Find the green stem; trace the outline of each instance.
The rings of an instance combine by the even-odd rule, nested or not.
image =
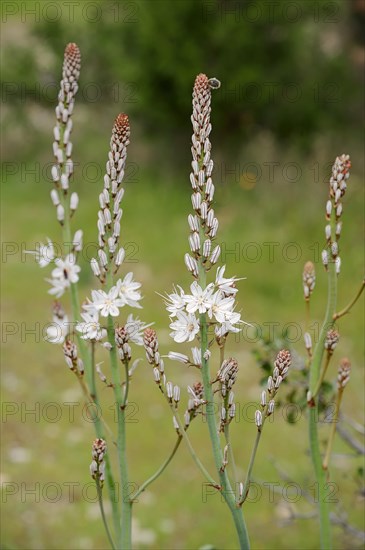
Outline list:
[[[216,425],[214,405],[214,399],[210,376],[209,363],[205,358],[205,353],[208,348],[208,336],[207,329],[206,314],[200,314],[200,321],[201,352],[202,362],[202,375],[206,405],[206,415],[216,469],[219,476],[222,494],[229,508],[233,518],[237,533],[241,549],[249,549],[249,543],[248,535],[243,515],[242,510],[238,505],[225,468],[222,472],[223,457]],[[205,278],[205,274],[201,269],[199,280],[201,287],[205,289],[206,283]]]
[[[339,390],[336,397],[335,410],[332,420],[331,428],[324,460],[323,461],[323,469],[328,471],[328,467],[331,455],[333,443],[337,425],[340,407],[341,402],[343,394],[343,389]]]
[[[330,261],[328,268],[328,294],[326,314],[320,332],[317,344],[314,350],[310,372],[310,383],[309,385],[310,397],[315,398],[315,391],[320,375],[321,366],[325,349],[325,341],[327,332],[330,330],[334,323],[333,315],[335,314],[337,295],[337,276],[334,261]]]
[[[97,411],[92,411],[96,437],[104,439],[104,430],[102,425],[104,421],[100,419],[98,412],[99,408],[95,379],[94,350],[90,353],[81,335],[77,333],[77,338],[78,346],[85,370],[85,374],[91,391],[92,399],[96,406]],[[119,538],[120,530],[119,511],[118,500],[116,497],[116,491],[114,478],[112,473],[111,464],[108,456],[105,457],[106,475],[106,481],[112,508],[113,521],[115,533]],[[64,245],[72,243],[71,230],[71,221],[68,195],[60,191],[60,199],[65,211],[65,219],[62,228],[62,233]],[[74,324],[79,317],[81,311],[77,283],[70,283],[70,290],[72,317]],[[84,387],[83,389],[87,388],[83,379]]]
[[[117,442],[119,466],[121,490],[121,509],[122,513],[121,524],[121,537],[120,539],[121,549],[126,550],[131,549],[131,532],[132,510],[132,503],[130,500],[128,490],[128,469],[126,451],[126,423],[124,398],[122,390],[119,364],[115,342],[115,332],[113,318],[109,314],[108,319],[108,326],[107,330],[108,336],[108,340],[112,347],[110,351],[110,360],[114,391],[116,402],[116,406],[118,425],[118,442]]]
[[[246,500],[249,489],[251,478],[252,471],[256,456],[257,451],[261,436],[263,426],[261,426],[261,429],[257,431],[257,434],[255,440],[254,446],[252,450],[246,478],[242,492],[242,495],[240,501],[241,504]]]
[[[322,461],[319,443],[317,424],[318,426],[318,404],[316,404],[309,408],[309,436],[311,453],[318,489],[319,508],[320,518],[320,536],[321,548],[327,550],[332,548],[331,535],[329,508],[326,491],[327,486],[326,481],[326,475],[322,465]]]
[[[327,351],[327,354],[325,362],[320,372],[320,376],[318,380],[317,384],[314,390],[314,395],[315,397],[318,393],[324,380],[329,364],[332,354],[329,354]]]
[[[96,479],[96,484],[98,497],[99,505],[103,523],[105,528],[106,533],[108,537],[112,550],[115,550],[115,546],[111,535],[105,515],[102,496],[102,490],[101,488],[99,479]]]
[[[163,393],[166,399],[175,418],[179,428],[179,434],[184,440],[194,461],[209,483],[216,488],[220,488],[216,481],[212,478],[198,457],[192,445],[179,415],[176,409],[173,404],[169,401],[168,397]]]
[[[351,309],[361,295],[361,294],[364,289],[365,283],[365,279],[364,279],[357,293],[354,298],[344,309],[337,313],[333,314],[333,319],[336,320],[346,314],[350,312]]]
[[[226,424],[224,428],[224,434],[226,443],[228,447],[228,451],[229,461],[231,466],[234,482],[237,487],[238,481],[238,475],[237,470],[236,463],[232,446],[230,439],[230,425]]]
[[[153,475],[144,482],[134,494],[130,497],[131,501],[135,502],[139,495],[154,481],[160,476],[169,464],[173,458],[177,451],[183,438],[181,435],[179,435],[172,451],[168,457]]]
[[[325,340],[327,332],[332,326],[334,322],[333,316],[336,308],[337,290],[337,276],[335,268],[335,261],[330,261],[328,268],[328,296],[326,313],[317,344],[314,350],[312,362],[310,370],[310,380],[308,401],[309,409],[309,441],[312,460],[316,481],[318,487],[319,505],[321,549],[328,549],[332,547],[330,522],[329,513],[329,506],[327,501],[325,473],[322,466],[322,460],[319,442],[318,429],[318,399],[315,398],[319,390],[318,383],[320,380],[321,367],[325,348]]]
[[[92,416],[97,437],[100,438],[105,439],[105,434],[104,429],[106,430],[115,444],[114,436],[110,428],[100,413],[100,408],[98,398],[97,399],[96,387],[92,387],[92,396],[83,377],[84,376],[77,376],[82,390],[88,403],[94,404],[96,408],[95,412],[92,408]],[[110,501],[112,508],[113,523],[116,536],[120,539],[120,522],[119,517],[120,517],[118,501],[116,488],[111,466],[109,455],[107,453],[104,458],[106,479]],[[95,366],[93,361],[92,364],[92,371],[94,371]],[[95,383],[95,376],[94,378],[93,377]]]

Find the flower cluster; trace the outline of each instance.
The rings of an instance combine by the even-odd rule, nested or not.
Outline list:
[[[82,361],[78,356],[77,347],[75,343],[70,340],[66,340],[63,345],[63,350],[65,359],[67,364],[71,371],[81,375],[85,374],[84,373],[84,367]]]
[[[92,447],[92,461],[90,467],[90,473],[93,479],[99,482],[101,488],[104,482],[105,476],[105,464],[104,457],[107,450],[107,446],[104,439],[99,438],[94,440]]]
[[[170,315],[171,322],[170,327],[172,329],[171,336],[177,343],[193,340],[200,330],[199,317],[200,314],[207,313],[210,320],[215,326],[215,332],[217,339],[224,337],[230,332],[239,332],[239,326],[243,323],[240,313],[235,311],[235,295],[237,291],[235,284],[238,279],[234,277],[228,278],[224,277],[225,265],[217,270],[215,282],[209,284],[204,290],[195,280],[190,287],[191,294],[186,294],[180,286],[172,293],[167,295],[165,299],[166,308]]]
[[[204,396],[204,388],[202,383],[199,381],[194,383],[192,387],[188,386],[188,393],[189,397],[188,404],[187,408],[184,414],[185,429],[187,429],[192,421],[197,415],[200,411],[202,407],[205,403]]]
[[[338,371],[337,386],[339,392],[344,390],[345,387],[349,381],[350,378],[351,366],[349,359],[345,358],[344,357],[341,361]]]
[[[313,264],[310,260],[304,265],[303,276],[302,274],[303,281],[303,285],[304,297],[306,301],[309,301],[311,295],[314,289],[315,285],[316,278],[315,273],[315,269]]]
[[[259,431],[261,431],[266,418],[272,414],[274,410],[275,402],[274,398],[282,382],[287,376],[291,363],[291,353],[287,350],[282,350],[278,352],[275,362],[272,376],[269,376],[267,384],[267,391],[263,389],[261,396],[260,410],[256,410],[255,415],[255,422]]]
[[[332,355],[336,346],[339,341],[340,336],[337,330],[333,329],[332,329],[327,332],[325,341],[324,346],[327,351],[328,355]]]
[[[341,200],[345,193],[347,188],[347,181],[350,175],[351,161],[349,155],[344,154],[339,157],[337,157],[333,165],[329,188],[329,198],[326,204],[326,219],[329,223],[325,226],[325,232],[327,247],[322,253],[322,261],[325,268],[327,269],[329,261],[335,261],[337,275],[340,272],[341,262],[339,255],[339,247],[338,242],[341,234],[342,224],[341,218],[343,209],[343,205]]]
[[[234,401],[234,394],[232,390],[234,384],[237,378],[238,370],[238,364],[237,360],[233,358],[224,360],[217,374],[216,382],[217,380],[219,383],[219,390],[222,397],[222,404],[220,412],[220,431],[223,432],[226,426],[232,421],[235,416],[236,407]]]
[[[121,185],[123,180],[127,155],[127,146],[129,145],[130,129],[128,115],[121,113],[117,117],[114,123],[110,144],[110,149],[106,166],[106,173],[104,177],[104,187],[99,196],[99,202],[100,208],[98,214],[98,219],[97,223],[99,248],[98,253],[98,259],[92,258],[91,263],[91,267],[94,274],[104,283],[106,275],[110,268],[109,264],[113,261],[115,266],[114,273],[117,272],[125,257],[125,251],[123,247],[119,247],[120,230],[121,230],[120,224],[123,212],[120,206],[125,191]]]

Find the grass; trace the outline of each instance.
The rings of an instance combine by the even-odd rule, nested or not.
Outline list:
[[[59,241],[59,234],[49,198],[50,183],[28,176],[25,182],[17,175],[5,179],[2,194],[6,223],[3,229],[3,252],[14,250],[6,246],[20,247],[14,254],[3,255],[2,303],[3,307],[3,403],[19,404],[19,411],[4,418],[3,433],[7,446],[3,450],[2,477],[15,494],[3,494],[3,507],[8,519],[2,526],[2,548],[106,549],[107,543],[91,487],[89,468],[93,428],[82,409],[82,398],[73,375],[67,371],[60,348],[43,342],[40,329],[52,318],[46,282],[47,270],[41,271],[31,256],[20,254],[20,249],[32,249],[35,242],[44,241],[46,236]],[[312,159],[303,160],[289,152],[278,157],[282,166],[293,158],[302,168],[302,178],[294,184],[283,180],[282,170],[271,183],[265,175],[255,181],[245,173],[220,177],[219,164],[216,168],[216,209],[220,223],[219,237],[226,252],[227,273],[248,279],[239,282],[238,300],[245,320],[258,324],[266,335],[271,325],[279,338],[288,323],[298,352],[305,352],[299,331],[303,328],[304,310],[301,281],[302,268],[307,259],[317,262],[317,282],[313,303],[313,322],[321,322],[325,305],[326,279],[318,257],[324,242],[324,207],[328,186],[313,180]],[[168,317],[158,293],[169,291],[175,282],[187,288],[191,281],[182,261],[187,248],[187,214],[191,211],[188,171],[176,178],[153,174],[140,163],[136,182],[127,182],[123,201],[122,242],[131,243],[129,251],[135,253],[124,272],[132,269],[143,284],[143,321],[155,321],[163,353],[177,348],[169,338]],[[233,548],[236,544],[233,526],[219,495],[205,495],[201,476],[183,445],[164,476],[149,488],[135,508],[135,548],[195,548],[210,544],[217,548]],[[127,429],[131,478],[140,484],[166,457],[176,440],[171,417],[152,380],[149,366],[143,361],[134,375],[130,401],[136,404]],[[294,426],[286,424],[280,415],[265,429],[254,470],[254,477],[272,483],[281,481],[270,457],[301,487],[310,487],[313,479],[308,452],[306,419],[302,416]],[[312,519],[288,523],[283,499],[271,497],[266,489],[244,507],[253,548],[318,548],[318,527]],[[360,250],[360,227],[363,221],[360,157],[355,149],[352,174],[344,204],[344,225],[341,240],[342,269],[339,293],[339,307],[348,303],[361,281],[363,260]],[[239,360],[240,374],[235,393],[242,415],[233,425],[232,434],[238,464],[243,477],[256,431],[251,417],[243,421],[249,403],[258,402],[260,373],[251,353],[256,345],[245,331],[246,338],[231,339],[227,350]],[[361,422],[363,376],[361,343],[364,326],[359,304],[340,325],[341,340],[328,376],[333,381],[336,376],[335,365],[344,354],[351,358],[353,370],[343,401],[344,412]],[[350,523],[362,529],[362,503],[354,473],[361,461],[336,437],[332,476]],[[73,229],[84,228],[86,242],[96,242],[97,195],[102,183],[86,181],[78,170],[74,180],[81,199]],[[87,147],[87,120],[74,141],[81,165],[91,159],[103,169],[109,136],[102,126],[98,140],[94,135],[91,149]],[[214,473],[206,425],[199,417],[191,428],[191,438],[208,468]],[[168,377],[184,387],[195,380],[195,374],[178,363],[167,364]],[[104,414],[115,429],[110,407],[113,401],[111,390],[101,390]],[[82,297],[87,296],[95,283],[85,261],[82,279]],[[335,549],[348,547],[348,539],[335,527]],[[325,164],[343,151],[325,151],[316,159]],[[272,159],[261,150],[257,157],[250,156],[248,160],[261,164]],[[302,496],[293,504],[298,512],[307,508]],[[131,146],[129,160],[138,159],[137,146]],[[69,483],[74,483],[74,503],[69,499]],[[325,427],[320,431],[323,441],[328,435]],[[37,406],[38,415],[25,414]],[[75,403],[74,418],[70,418],[71,404]],[[213,134],[213,147],[219,138]]]

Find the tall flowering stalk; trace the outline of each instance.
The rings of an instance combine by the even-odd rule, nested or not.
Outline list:
[[[318,431],[318,413],[319,393],[336,346],[339,340],[339,333],[334,327],[334,322],[349,311],[359,297],[364,287],[364,281],[355,297],[346,308],[336,314],[337,302],[337,283],[341,268],[339,242],[342,230],[343,197],[346,191],[351,165],[350,156],[344,154],[335,159],[329,184],[329,196],[326,204],[325,213],[326,221],[325,232],[326,246],[322,253],[322,262],[327,273],[328,283],[327,308],[317,343],[312,352],[312,340],[309,333],[305,333],[305,345],[308,353],[309,375],[309,388],[307,398],[309,410],[309,437],[312,460],[319,493],[319,507],[321,548],[328,548],[332,547],[330,523],[330,514],[327,496],[327,470],[335,428],[335,424],[331,431],[330,441],[324,462],[322,460]],[[315,276],[313,267],[307,263],[303,273],[304,296],[307,304],[307,312],[309,312],[309,301],[314,288]],[[333,422],[337,420],[343,389],[348,379],[349,368],[344,367],[339,374],[338,393],[336,400],[336,412]]]
[[[198,341],[191,351],[191,356],[170,350],[168,358],[197,368],[201,375],[201,381],[196,382],[193,387],[188,387],[189,403],[183,417],[179,414],[180,388],[167,379],[163,361],[159,353],[156,332],[149,329],[145,333],[145,348],[148,361],[153,367],[153,377],[173,412],[173,423],[179,437],[177,444],[184,439],[193,459],[210,485],[216,488],[222,495],[232,515],[241,548],[249,548],[249,539],[242,511],[242,505],[247,495],[258,442],[252,454],[245,484],[239,482],[230,437],[230,424],[235,417],[236,409],[233,388],[239,372],[238,361],[232,357],[225,358],[225,346],[228,334],[240,332],[243,322],[240,314],[236,309],[237,277],[225,277],[225,266],[219,266],[212,281],[208,283],[208,273],[218,262],[220,255],[220,245],[215,243],[219,223],[212,206],[215,190],[212,178],[213,165],[210,138],[211,91],[221,85],[218,80],[199,73],[195,81],[193,92],[193,111],[191,119],[193,127],[192,144],[192,170],[190,176],[192,191],[191,198],[193,213],[188,215],[190,253],[185,254],[185,264],[194,279],[187,294],[180,286],[165,297],[166,308],[170,316],[171,337],[177,343]],[[201,411],[206,416],[216,472],[216,481],[200,461],[186,433],[191,422]],[[272,393],[270,402],[259,414],[264,418],[273,413],[273,398],[284,376],[284,371],[279,374],[275,374],[277,385],[268,391]],[[212,349],[215,345],[219,351],[219,367],[215,378],[211,376]],[[215,416],[217,396],[219,404],[219,417]],[[261,436],[261,424],[256,423]],[[233,475],[233,481],[229,475],[229,469]],[[289,368],[285,365],[285,376]]]
[[[80,306],[78,291],[79,274],[81,269],[77,262],[79,254],[82,250],[82,232],[79,228],[72,237],[71,220],[78,206],[79,200],[76,192],[70,193],[71,178],[73,174],[72,147],[71,138],[73,113],[81,62],[80,51],[76,44],[71,43],[66,46],[56,116],[53,148],[55,163],[52,169],[53,188],[51,192],[51,199],[56,211],[56,217],[62,228],[64,254],[56,258],[55,247],[50,240],[33,253],[41,268],[54,264],[50,278],[46,279],[51,285],[49,293],[59,299],[70,290],[72,315],[67,314],[58,300],[53,305],[53,322],[47,329],[47,341],[62,345],[65,360],[71,372],[76,375],[88,403],[95,406],[91,408],[97,437],[93,449],[92,474],[96,484],[103,521],[112,548],[131,548],[131,516],[132,502],[128,494],[128,474],[126,452],[126,425],[125,411],[127,406],[130,380],[138,361],[132,362],[132,344],[141,346],[143,341],[142,331],[149,327],[130,314],[122,325],[114,324],[124,306],[140,308],[140,283],[134,281],[132,272],[121,278],[116,277],[125,257],[125,252],[119,242],[122,211],[120,206],[124,191],[122,184],[130,133],[128,117],[124,113],[117,116],[113,127],[103,189],[99,196],[100,209],[98,215],[98,257],[91,260],[91,269],[99,281],[100,287],[91,291],[91,298]],[[106,423],[101,413],[96,380],[96,372],[105,384],[114,391],[118,423],[118,433],[116,438]],[[116,442],[119,464],[119,485],[116,484],[109,457],[106,453],[106,435]],[[109,352],[112,382],[108,382],[96,361],[96,353],[104,348]],[[105,516],[102,498],[104,479],[107,486],[111,504],[114,529],[114,541]],[[122,363],[124,376],[119,371]],[[121,491],[117,495],[118,485]],[[76,336],[77,344],[73,341]]]

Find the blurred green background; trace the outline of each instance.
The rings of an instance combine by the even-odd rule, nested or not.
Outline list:
[[[326,278],[319,259],[324,242],[324,207],[331,164],[338,154],[350,153],[353,165],[344,207],[339,305],[346,305],[362,281],[364,260],[362,242],[364,220],[362,107],[364,56],[364,4],[361,0],[335,1],[163,1],[2,2],[2,243],[2,359],[3,442],[2,470],[3,496],[2,549],[107,548],[96,502],[81,490],[90,482],[88,471],[93,428],[82,410],[82,398],[75,379],[65,365],[60,347],[44,343],[41,330],[51,318],[51,301],[44,278],[50,273],[39,269],[33,258],[23,253],[49,237],[60,244],[60,234],[49,198],[52,132],[64,47],[70,41],[78,42],[82,55],[82,69],[73,130],[75,172],[73,186],[81,198],[73,229],[83,228],[86,243],[96,242],[96,214],[113,120],[119,112],[129,113],[132,130],[126,174],[122,239],[129,253],[124,273],[132,269],[143,286],[143,321],[155,321],[162,353],[179,349],[169,337],[169,320],[159,295],[178,283],[186,288],[191,283],[183,263],[188,236],[191,90],[196,74],[202,71],[223,81],[221,89],[213,94],[212,138],[219,236],[228,273],[248,278],[240,282],[238,297],[244,319],[259,326],[266,337],[271,326],[278,340],[290,323],[289,335],[298,354],[304,354],[301,336],[304,314],[301,274],[306,259],[318,264],[312,323],[321,323],[326,301]],[[135,548],[236,548],[232,522],[218,495],[204,497],[200,475],[184,446],[165,473],[135,505]],[[139,485],[165,458],[175,440],[170,414],[153,383],[150,370],[143,361],[135,373],[130,399],[137,406],[128,428],[131,480]],[[318,548],[318,527],[314,519],[304,519],[310,511],[303,496],[291,506],[304,518],[289,522],[287,494],[272,495],[265,489],[244,507],[253,548]],[[265,433],[253,474],[257,480],[284,484],[273,461],[304,490],[314,484],[308,452],[306,420],[303,414],[294,425],[288,425],[280,412]],[[259,344],[251,331],[245,331],[242,337],[230,339],[227,351],[238,358],[241,369],[235,394],[241,413],[232,429],[237,461],[243,478],[255,432],[248,406],[259,399],[261,373],[252,354]],[[328,376],[333,382],[340,357],[348,355],[354,368],[343,401],[343,412],[357,422],[363,422],[363,299],[340,324],[341,340]],[[363,529],[363,494],[358,476],[362,461],[337,438],[331,476],[340,504],[332,510],[343,513],[352,527]],[[191,429],[191,438],[207,466],[213,470],[206,424],[198,418]],[[178,363],[167,364],[168,377],[183,387],[195,381],[195,374]],[[361,540],[335,526],[335,548],[361,548]],[[95,283],[85,258],[82,264],[81,297],[86,297]],[[105,416],[113,423],[111,391],[100,387]],[[319,431],[324,442],[329,434],[326,424]],[[69,498],[69,486],[74,483],[74,499]],[[61,302],[69,310],[66,296]]]

